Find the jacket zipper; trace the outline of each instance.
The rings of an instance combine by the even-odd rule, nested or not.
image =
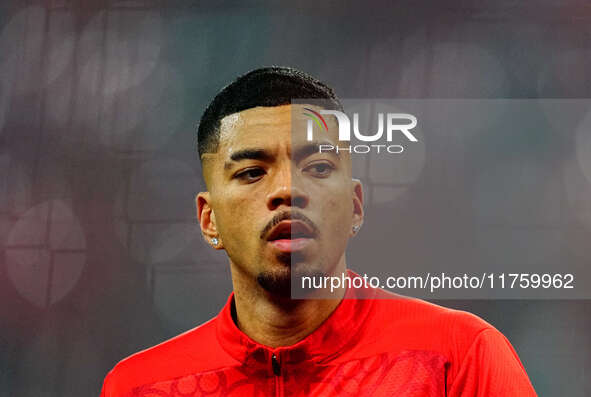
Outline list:
[[[278,358],[275,353],[273,353],[271,358],[272,370],[275,376],[275,395],[279,397],[283,396],[282,395],[282,389],[281,384],[282,380],[281,375],[281,367],[280,362]]]

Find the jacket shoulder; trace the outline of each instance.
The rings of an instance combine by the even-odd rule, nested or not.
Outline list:
[[[166,380],[177,378],[185,375],[209,371],[236,364],[235,360],[222,349],[217,340],[216,331],[216,317],[197,327],[154,346],[136,353],[120,361],[108,374],[103,385],[103,393],[100,397],[117,397],[127,395],[133,388]]]
[[[394,294],[380,290],[376,295],[376,299],[373,303],[373,307],[369,315],[362,340],[369,341],[373,346],[372,350],[381,351],[392,351],[415,350],[436,352],[444,356],[450,361],[460,361],[480,332],[490,329],[498,332],[493,326],[481,318],[468,312],[445,307],[419,299]]]

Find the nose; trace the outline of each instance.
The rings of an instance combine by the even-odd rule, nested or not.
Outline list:
[[[280,171],[273,180],[272,188],[267,196],[267,206],[269,210],[277,210],[280,206],[295,207],[302,209],[306,207],[309,202],[309,198],[302,188],[298,186],[297,178],[292,177],[290,166],[285,169]]]

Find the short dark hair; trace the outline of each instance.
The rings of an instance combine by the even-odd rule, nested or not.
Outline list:
[[[342,105],[331,88],[317,79],[301,71],[288,67],[271,66],[253,70],[239,77],[220,91],[207,107],[202,116],[197,133],[199,158],[205,153],[214,153],[218,151],[220,121],[228,115],[259,106],[270,107],[285,105],[291,103],[293,99],[315,99],[315,105],[318,100],[323,108],[342,111]]]

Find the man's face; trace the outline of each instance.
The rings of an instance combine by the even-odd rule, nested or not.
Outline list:
[[[353,225],[362,223],[362,196],[360,183],[352,180],[350,159],[347,153],[318,153],[318,145],[323,142],[337,147],[338,127],[335,120],[330,120],[328,133],[318,132],[313,143],[306,140],[306,118],[302,105],[285,105],[274,107],[257,107],[227,116],[221,122],[218,152],[203,155],[203,171],[209,191],[198,196],[198,210],[202,229],[206,236],[217,234],[232,263],[232,270],[257,280],[261,286],[271,292],[284,292],[289,284],[292,272],[299,275],[325,275],[344,269],[344,253]]]

